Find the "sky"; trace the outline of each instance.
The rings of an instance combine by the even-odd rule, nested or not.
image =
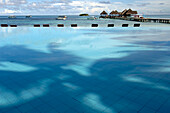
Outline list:
[[[63,14],[68,15],[77,15],[81,13],[87,13],[93,15],[98,15],[104,10],[109,13],[113,10],[116,10],[121,11],[125,9],[131,8],[133,10],[137,10],[139,14],[148,15],[159,15],[161,14],[166,15],[170,15],[170,0],[0,0],[0,15],[10,15],[12,14],[25,15],[29,14],[34,15],[59,15]]]

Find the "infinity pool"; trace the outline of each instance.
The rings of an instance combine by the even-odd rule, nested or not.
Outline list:
[[[20,27],[18,28],[0,28],[0,113],[169,113],[170,111],[170,35],[169,37],[170,27],[152,28],[154,27],[142,28],[59,28],[42,28]]]

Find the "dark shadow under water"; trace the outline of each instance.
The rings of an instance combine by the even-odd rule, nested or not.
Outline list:
[[[49,44],[47,48],[50,52],[44,52],[28,48],[25,46],[6,46],[0,47],[0,113],[78,113],[144,113],[169,113],[170,111],[169,107],[170,103],[170,61],[169,63],[170,55],[170,51],[166,48],[169,48],[169,41],[138,41],[130,42],[136,45],[122,45],[118,46],[120,49],[119,53],[128,53],[127,56],[116,58],[103,58],[96,60],[87,68],[88,76],[86,76],[72,68],[67,68],[80,65],[85,59],[77,56],[70,52],[61,50],[55,47],[58,45]],[[120,37],[116,39],[132,41],[134,39],[143,39],[139,36],[134,37],[130,36]],[[130,47],[146,46],[151,48],[150,50],[140,49],[124,49]],[[118,31],[114,31],[110,30],[102,30],[101,34],[107,33],[113,32],[117,33]],[[127,32],[133,33],[134,31],[119,30],[120,33],[126,35]],[[136,34],[145,33],[145,31],[135,30]],[[150,33],[149,29],[146,33]],[[116,52],[112,54],[120,54]],[[122,46],[123,50],[120,50]],[[153,35],[151,38],[156,36]],[[99,35],[98,32],[95,33]]]
[[[2,62],[16,63],[22,65],[30,66],[35,68],[35,70],[25,71],[16,71],[0,70],[0,82],[1,94],[3,94],[0,99],[4,98],[4,100],[0,100],[0,112],[8,112],[15,113],[20,112],[41,112],[45,113],[50,112],[70,113],[79,112],[89,113],[96,112],[96,113],[103,112],[109,112],[113,113],[122,112],[131,113],[144,110],[150,112],[158,112],[163,105],[169,103],[170,86],[169,82],[170,78],[169,76],[170,72],[165,72],[157,69],[160,67],[164,67],[160,59],[169,59],[170,53],[169,51],[138,51],[122,58],[109,58],[99,60],[89,67],[90,76],[84,76],[74,70],[62,68],[64,66],[75,65],[83,60],[65,51],[48,48],[52,51],[49,53],[45,53],[29,49],[23,46],[6,46],[0,48],[1,53],[0,56],[0,64],[3,66]],[[162,109],[167,113],[169,112],[169,108]]]

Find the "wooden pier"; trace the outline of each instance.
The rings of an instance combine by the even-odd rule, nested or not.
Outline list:
[[[121,12],[116,11],[118,10],[114,10],[109,14],[105,11],[104,11],[100,13],[100,17],[98,18],[105,18],[114,19],[118,19],[130,21],[145,22],[160,23],[170,24],[170,19],[156,18],[145,18],[139,15],[138,12],[131,9],[126,9]]]
[[[131,20],[142,22],[150,22],[159,23],[163,23],[170,24],[170,19],[157,19],[147,18],[139,19],[141,18],[137,19],[133,19]]]
[[[170,19],[163,19],[149,18],[127,18],[121,17],[117,17],[114,19],[118,19],[131,21],[144,22],[148,22],[157,23],[161,23],[170,24]]]

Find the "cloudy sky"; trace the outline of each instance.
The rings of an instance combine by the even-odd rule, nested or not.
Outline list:
[[[81,13],[98,14],[103,10],[107,10],[105,11],[109,12],[116,9],[119,11],[121,11],[126,8],[131,8],[138,11],[141,14],[149,14],[154,15],[165,14],[170,15],[170,0],[0,0],[0,15],[19,14],[26,15],[24,14],[38,15],[43,14],[50,15],[55,14],[61,15],[59,14],[76,15]]]

